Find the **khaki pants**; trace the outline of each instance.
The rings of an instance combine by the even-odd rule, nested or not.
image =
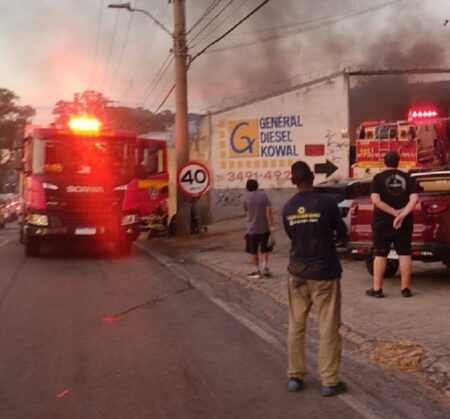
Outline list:
[[[301,280],[290,275],[288,281],[289,303],[288,357],[288,376],[303,379],[307,374],[305,362],[305,340],[306,322],[311,306],[315,306],[320,335],[319,346],[319,370],[322,386],[334,386],[340,381],[338,376],[341,356],[341,337],[339,331],[341,322],[340,315],[341,299],[340,280]],[[297,281],[300,285],[295,287]]]

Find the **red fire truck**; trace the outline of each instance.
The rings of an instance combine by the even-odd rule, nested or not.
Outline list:
[[[371,177],[384,168],[384,155],[391,150],[398,151],[401,158],[399,166],[405,170],[410,169],[431,168],[443,166],[449,163],[450,149],[450,119],[439,117],[437,110],[431,107],[411,109],[407,120],[394,122],[376,121],[363,122],[358,129],[358,137],[356,141],[356,162],[353,168],[353,177]]]
[[[165,140],[138,138],[138,192],[139,212],[141,228],[144,231],[148,231],[150,235],[166,232],[168,221],[168,209],[169,187],[167,144]]]
[[[21,149],[21,163],[19,168],[21,172],[21,200],[23,204],[21,222],[21,237],[27,255],[39,255],[42,242],[55,241],[57,238],[114,242],[121,253],[130,253],[132,242],[139,236],[138,191],[138,181],[136,174],[137,139],[135,134],[130,132],[120,132],[102,129],[100,121],[92,118],[72,118],[66,127],[28,127]]]

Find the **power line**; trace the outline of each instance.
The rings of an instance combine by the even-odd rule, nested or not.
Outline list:
[[[154,114],[157,114],[162,107],[166,102],[170,96],[171,94],[174,90],[176,86],[177,85],[173,84],[165,97],[158,107],[155,111]]]
[[[210,31],[203,37],[197,42],[201,42],[206,39],[218,29],[224,23],[232,16],[242,7],[243,7],[248,0],[243,0],[241,4],[240,4],[224,19]],[[195,39],[193,39],[189,41],[190,43]],[[192,47],[194,48],[197,46],[195,45]]]
[[[109,92],[109,96],[111,96],[117,77],[118,76],[125,50],[126,46],[128,42],[130,32],[133,21],[134,15],[134,13],[131,13],[126,33],[119,56],[116,68],[111,82]],[[138,0],[135,0],[133,7],[137,6]]]
[[[210,43],[199,52],[189,59],[188,66],[189,67],[192,62],[197,58],[200,56],[208,49],[212,46],[219,42],[235,29],[248,19],[265,5],[271,0],[265,0],[243,18],[241,19],[228,30],[226,32]]]
[[[141,79],[143,77],[139,77],[139,73],[143,75],[142,69],[146,69],[147,67],[145,64],[146,58],[146,54],[142,53],[138,61],[136,68],[134,72],[137,78]],[[164,11],[162,17],[161,21],[164,26],[168,17],[169,4],[168,2],[166,8]],[[145,99],[149,90],[150,90],[156,76],[155,76],[143,95],[141,100],[138,101],[143,104],[147,99]],[[157,31],[155,36],[151,37],[151,42],[147,46],[148,50],[152,48],[161,31]],[[125,96],[126,90],[125,88],[121,97]],[[162,69],[160,68],[156,74]],[[156,27],[155,25],[155,29],[157,29]]]
[[[186,35],[187,35],[193,31],[207,16],[221,1],[222,0],[214,0],[212,4],[211,3],[203,13],[193,25],[186,33]]]
[[[168,70],[173,61],[173,57],[170,53],[168,55],[163,63],[155,75],[146,91],[143,96],[142,100],[141,101],[141,106],[143,106],[148,100],[150,96],[155,90],[158,85]]]
[[[89,89],[92,89],[93,82],[95,69],[96,64],[100,37],[102,23],[102,19],[104,6],[104,1],[106,0],[100,0],[100,8],[98,16],[97,27],[97,31],[95,45],[94,54],[94,58],[92,63],[90,76],[89,81]]]
[[[232,4],[234,0],[229,0],[227,4],[221,9],[219,11],[200,31],[190,40],[189,39],[189,44],[190,44],[202,34],[218,17]]]
[[[208,53],[220,52],[263,43],[293,35],[310,31],[330,25],[342,20],[349,19],[359,15],[366,14],[397,3],[403,2],[405,0],[395,0],[365,9],[352,12],[349,13],[328,18],[324,18],[322,23],[305,28],[290,30],[280,34],[276,34],[251,41],[240,43],[211,50]]]
[[[107,58],[107,62],[102,82],[101,87],[101,91],[103,91],[104,85],[106,81],[110,63],[112,52],[114,46],[117,29],[119,17],[119,10],[116,11],[116,16],[113,29],[113,33],[111,39],[108,56]]]

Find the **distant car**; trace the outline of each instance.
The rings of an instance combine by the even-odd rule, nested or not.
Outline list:
[[[355,198],[362,196],[368,196],[370,192],[371,179],[367,178],[362,178],[360,179],[354,178],[335,181],[325,181],[314,186],[315,191],[328,194],[335,198],[341,213],[342,217],[350,233],[351,213],[350,215],[350,209]]]

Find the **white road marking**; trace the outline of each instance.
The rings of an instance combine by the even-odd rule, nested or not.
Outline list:
[[[0,247],[6,246],[6,244],[7,244],[12,240],[8,239],[3,240],[5,241],[0,242]]]

